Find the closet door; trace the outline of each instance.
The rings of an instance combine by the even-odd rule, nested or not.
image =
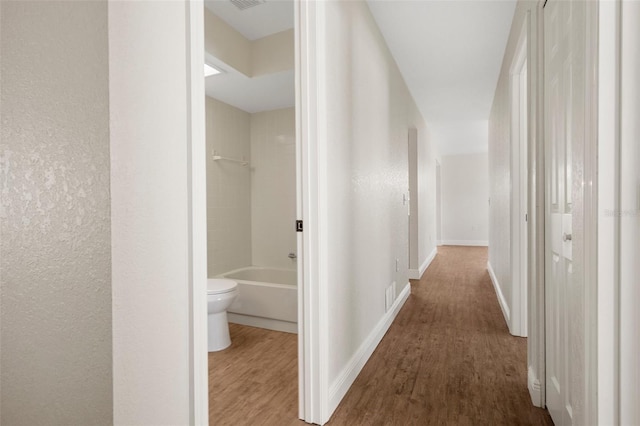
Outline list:
[[[584,190],[581,182],[584,163],[585,99],[585,52],[586,22],[584,1],[548,0],[544,10],[544,45],[545,67],[544,85],[546,172],[546,232],[545,245],[546,267],[545,292],[546,302],[546,374],[547,406],[556,425],[578,424],[584,413],[585,343],[584,309],[583,244]]]

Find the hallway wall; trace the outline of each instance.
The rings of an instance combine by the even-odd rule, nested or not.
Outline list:
[[[490,197],[489,222],[489,261],[503,295],[508,308],[511,308],[512,295],[511,270],[511,205],[512,201],[511,172],[511,89],[510,70],[515,54],[523,23],[529,12],[535,18],[536,1],[521,1],[517,5],[493,102],[489,122],[489,152],[488,150]],[[534,65],[536,61],[529,59],[530,68],[529,80],[533,81],[538,77]],[[532,18],[530,40],[534,43],[536,27],[535,19]]]
[[[323,100],[320,113],[326,134],[326,186],[326,198],[321,200],[321,205],[327,206],[326,248],[323,253],[328,267],[324,283],[328,294],[328,312],[329,396],[333,409],[348,387],[353,368],[380,331],[385,319],[385,289],[396,282],[396,298],[408,284],[408,223],[407,206],[403,204],[403,196],[408,190],[407,134],[410,127],[418,128],[418,153],[421,171],[419,176],[420,210],[420,262],[431,252],[435,242],[434,159],[425,123],[418,110],[365,2],[320,2],[325,19],[321,28]]]
[[[2,53],[1,72],[0,113],[2,117],[0,163],[1,176],[0,231],[1,310],[0,402],[1,424],[12,425],[113,424],[112,377],[111,250],[107,1],[75,2],[4,2],[0,4],[1,24],[0,49]]]
[[[442,245],[471,245],[486,246],[488,242],[489,183],[488,156],[487,152],[478,154],[456,155],[441,156],[442,233]]]
[[[489,119],[489,180],[490,190],[489,227],[489,260],[488,265],[507,322],[509,326],[514,294],[512,287],[511,253],[511,208],[512,204],[511,183],[511,77],[510,73],[523,27],[527,23],[529,54],[527,61],[528,65],[529,93],[529,133],[531,145],[529,156],[531,170],[535,170],[542,160],[541,141],[538,140],[539,127],[533,124],[539,122],[539,87],[538,26],[538,1],[520,0],[517,4]],[[544,401],[540,383],[545,380],[544,373],[544,323],[535,323],[535,318],[544,318],[544,309],[543,305],[544,290],[543,277],[537,276],[537,261],[544,258],[544,246],[537,242],[538,235],[534,232],[529,235],[529,260],[530,264],[528,300],[529,319],[528,350],[529,388],[533,403],[538,406],[542,406]],[[543,173],[529,174],[535,181],[529,179],[533,189],[529,199],[529,225],[533,230],[544,217],[544,208]],[[535,193],[535,188],[540,188],[539,192]]]

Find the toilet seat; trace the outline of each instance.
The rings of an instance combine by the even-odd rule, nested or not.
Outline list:
[[[221,294],[228,293],[233,291],[237,288],[237,284],[235,281],[228,279],[209,279],[208,282],[207,295]]]

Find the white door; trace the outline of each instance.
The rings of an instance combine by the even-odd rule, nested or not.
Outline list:
[[[556,425],[582,424],[585,412],[585,335],[583,257],[584,190],[581,182],[584,162],[585,100],[585,1],[548,0],[544,10],[544,54],[545,58],[544,77],[544,110],[546,165],[546,224],[545,253],[546,261],[545,286],[546,320],[546,371],[547,407]]]

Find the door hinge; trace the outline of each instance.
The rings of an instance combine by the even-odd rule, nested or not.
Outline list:
[[[525,222],[528,222],[528,214],[525,214]]]
[[[301,220],[296,220],[296,232],[303,232],[303,221]]]

